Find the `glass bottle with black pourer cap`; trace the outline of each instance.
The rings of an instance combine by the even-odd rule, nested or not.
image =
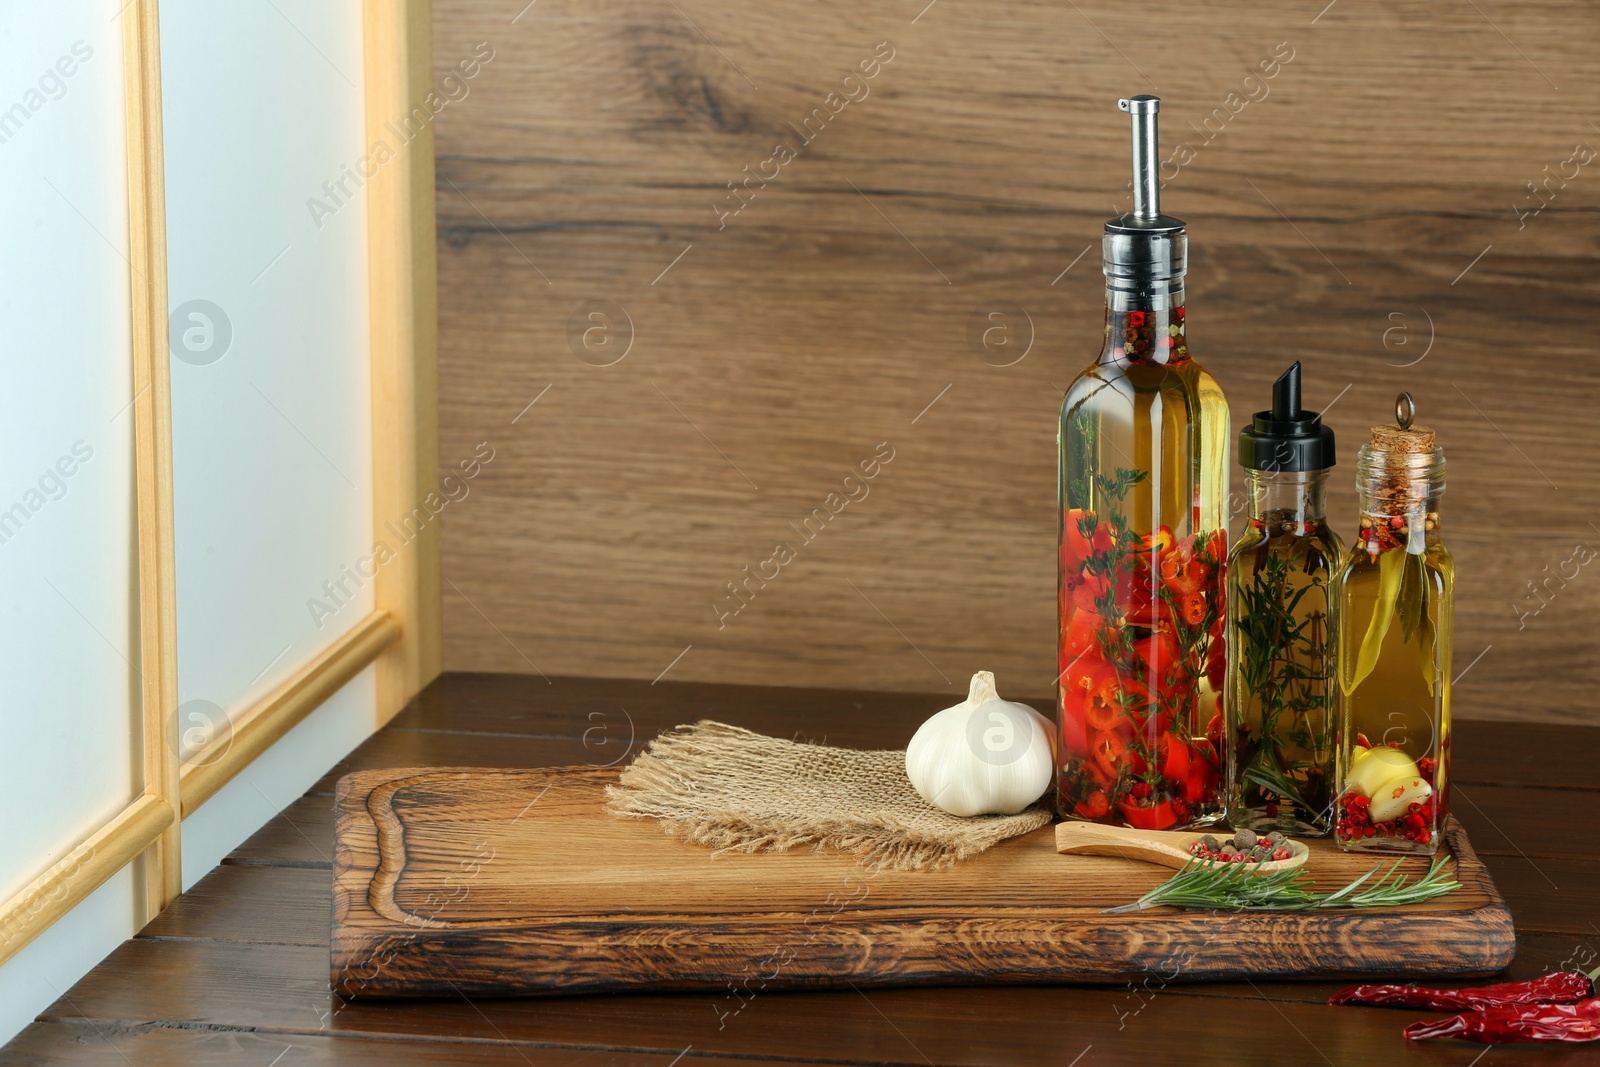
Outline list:
[[[1220,388],[1189,352],[1184,291],[1188,252],[1185,223],[1160,212],[1156,96],[1139,96],[1118,101],[1132,121],[1132,211],[1106,222],[1102,257],[1106,291],[1103,349],[1069,386],[1060,412],[1058,486],[1060,521],[1058,603],[1058,806],[1063,816],[1151,829],[1205,826],[1222,818],[1220,749],[1205,731],[1222,679],[1229,413]]]
[[[1219,721],[1226,748],[1228,821],[1234,828],[1299,835],[1326,835],[1331,828],[1337,757],[1337,601],[1333,585],[1344,555],[1340,541],[1325,520],[1325,482],[1335,463],[1335,436],[1316,413],[1301,408],[1301,365],[1296,361],[1274,382],[1271,409],[1259,412],[1239,436],[1238,456],[1250,485],[1249,526],[1232,550],[1227,569],[1227,675]]]

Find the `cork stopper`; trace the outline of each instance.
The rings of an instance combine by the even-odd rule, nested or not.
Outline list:
[[[1434,449],[1434,432],[1431,428],[1420,426],[1405,428],[1393,426],[1376,426],[1371,428],[1370,442],[1373,449],[1382,452],[1408,454],[1430,454]]]

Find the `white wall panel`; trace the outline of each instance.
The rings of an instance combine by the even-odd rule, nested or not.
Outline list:
[[[6,692],[0,722],[0,898],[13,893],[126,805],[139,788],[134,558],[129,270],[121,31],[116,0],[33,5],[7,0],[0,6],[0,494],[0,673]],[[135,928],[134,873],[125,869],[0,968],[0,1042],[10,1037]]]
[[[297,799],[336,762],[371,733],[375,700],[375,670],[368,666],[274,746],[215,794],[198,812],[183,821],[183,883],[186,888],[200,879],[257,829]],[[331,860],[332,844],[308,829],[308,840]]]
[[[0,707],[0,898],[19,888],[129,802],[135,790],[136,727],[131,376],[121,38],[114,2],[59,5],[6,3],[0,25],[0,460],[0,671],[7,697]]]
[[[138,899],[134,868],[124,868],[86,898],[64,918],[43,933],[0,968],[0,1045],[7,1041],[65,993],[104,956],[134,932],[133,921]]]
[[[371,551],[371,481],[365,201],[353,181],[331,215],[314,212],[307,201],[331,204],[323,184],[338,181],[364,153],[360,3],[313,0],[258,0],[220,5],[208,0],[164,0],[161,8],[170,304],[174,312],[172,368],[181,724],[190,746],[204,742],[233,713],[276,684],[372,609],[371,584],[345,570]]]

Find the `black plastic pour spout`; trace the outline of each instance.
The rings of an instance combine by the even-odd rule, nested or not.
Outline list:
[[[1239,463],[1246,468],[1267,471],[1294,472],[1323,470],[1336,464],[1335,440],[1333,430],[1323,425],[1320,413],[1303,410],[1301,406],[1301,364],[1295,361],[1274,383],[1271,410],[1256,412],[1252,426],[1241,431],[1239,441]]]

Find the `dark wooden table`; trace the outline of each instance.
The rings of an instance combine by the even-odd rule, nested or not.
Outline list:
[[[327,988],[332,790],[337,777],[354,769],[408,765],[535,766],[618,762],[665,727],[707,716],[766,732],[859,747],[895,747],[949,697],[515,676],[448,674],[132,939],[122,945],[0,1052],[0,1064],[301,1066],[306,1064],[639,1065],[702,1067],[760,1060],[829,1064],[1076,1065],[1191,1063],[1377,1065],[1396,1063],[1474,1064],[1485,1049],[1457,1042],[1411,1046],[1398,1033],[1417,1012],[1327,1007],[1330,983],[1176,984],[1135,991],[1125,986],[907,989],[753,995],[607,996],[534,1000],[341,1002]],[[1600,729],[1465,721],[1456,726],[1454,806],[1512,908],[1519,934],[1513,978],[1600,959],[1600,838],[1592,822],[1600,807]],[[1597,1063],[1600,1048],[1491,1049],[1485,1062]]]

